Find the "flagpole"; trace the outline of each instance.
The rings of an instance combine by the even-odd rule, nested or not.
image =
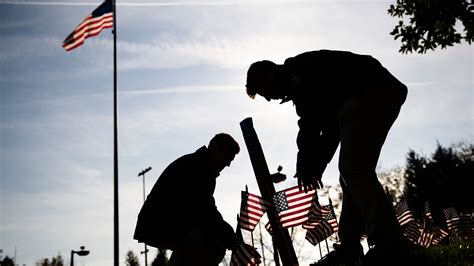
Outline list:
[[[113,10],[113,55],[114,89],[114,266],[119,266],[119,216],[118,201],[119,203],[118,194],[118,120],[118,110],[117,106],[118,102],[117,75],[117,55],[116,42],[117,38],[116,7],[116,0],[112,0]]]

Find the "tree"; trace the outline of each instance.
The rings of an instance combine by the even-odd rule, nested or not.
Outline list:
[[[132,250],[130,250],[126,253],[126,257],[125,264],[128,266],[139,266],[139,260],[137,256],[136,256]]]
[[[61,255],[59,253],[57,256],[50,259],[46,258],[41,259],[40,261],[36,263],[36,265],[43,266],[64,266],[64,261]]]
[[[421,217],[424,209],[425,202],[429,203],[434,220],[438,224],[442,224],[443,219],[442,208],[453,207],[457,209],[473,209],[474,203],[471,193],[471,185],[472,173],[474,173],[474,144],[461,143],[447,148],[437,144],[436,150],[430,157],[426,157],[419,155],[411,149],[408,153],[406,163],[404,196],[406,197],[411,208],[417,217]]]
[[[391,16],[399,18],[400,20],[391,33],[395,39],[401,38],[401,47],[399,51],[402,53],[410,53],[414,51],[420,53],[425,53],[429,50],[433,50],[439,46],[443,49],[456,43],[460,43],[463,40],[470,44],[474,39],[474,5],[472,1],[468,4],[468,0],[397,0],[396,5],[390,5],[388,12]],[[461,25],[455,25],[459,22],[462,23],[464,29],[460,32],[457,32]]]
[[[15,265],[13,259],[7,256],[3,259],[3,260],[1,264],[0,265],[5,266],[13,266]]]
[[[377,174],[380,182],[384,188],[386,193],[393,205],[394,205],[399,201],[403,194],[404,182],[404,175],[405,169],[398,166],[387,170],[377,171]]]
[[[151,265],[154,266],[166,266],[168,263],[168,259],[166,253],[166,249],[158,249],[157,252],[157,254]]]

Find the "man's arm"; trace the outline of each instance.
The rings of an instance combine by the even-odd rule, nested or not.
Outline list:
[[[336,150],[340,140],[340,135],[336,117],[323,117],[317,110],[306,110],[297,105],[297,112],[300,117],[298,124],[300,128],[297,139],[298,152],[297,161],[297,171],[295,176],[298,178],[298,184],[301,191],[302,187],[307,191],[309,189],[318,189],[324,187],[321,179],[324,171],[331,160]]]

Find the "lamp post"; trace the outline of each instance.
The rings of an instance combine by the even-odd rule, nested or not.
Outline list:
[[[138,175],[138,177],[142,176],[143,178],[143,200],[145,203],[146,198],[145,193],[145,173],[146,173],[152,169],[152,167],[149,167],[141,171]],[[148,251],[147,246],[148,245],[144,244],[144,251],[141,252],[141,254],[145,254],[145,266],[148,266],[147,259],[147,255]]]
[[[81,250],[77,251],[71,250],[71,255],[70,266],[74,266],[74,254],[76,254],[80,256],[85,256],[89,254],[90,253],[89,250],[85,250],[85,247],[83,246],[80,247]]]

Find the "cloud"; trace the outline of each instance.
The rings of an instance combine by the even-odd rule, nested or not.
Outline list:
[[[264,38],[256,38],[251,41],[247,40],[231,40],[214,36],[207,38],[183,41],[169,40],[158,40],[148,43],[119,42],[119,47],[127,59],[122,61],[120,68],[125,70],[130,69],[168,69],[199,65],[210,65],[225,68],[239,68],[246,66],[257,58],[271,54],[271,49],[260,44],[265,43]],[[275,47],[274,54],[277,54],[277,47]],[[263,51],[267,51],[264,53],[258,53]]]
[[[397,121],[397,126],[404,127],[439,125],[455,123],[472,123],[474,120],[472,114],[472,108],[473,104],[472,93],[470,89],[470,85],[462,82],[458,83],[446,82],[430,82],[422,83],[406,83],[409,88],[409,93],[406,101],[402,109],[400,116]]]
[[[117,3],[117,6],[196,6],[219,5],[225,5],[234,4],[238,2],[236,1],[177,1],[163,2],[159,3],[143,2],[134,2],[123,2]],[[36,5],[40,6],[44,5],[49,6],[97,6],[99,3],[77,2],[70,2],[48,1],[43,2],[39,1],[38,2],[26,1],[3,1],[5,2],[0,2],[0,4],[9,5]]]

